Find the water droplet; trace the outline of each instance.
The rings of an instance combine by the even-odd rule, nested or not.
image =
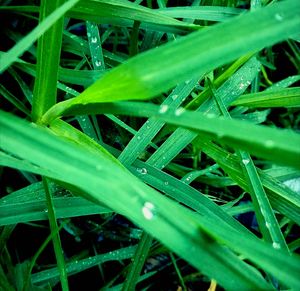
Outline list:
[[[159,114],[160,112],[161,114],[167,112],[167,111],[169,108],[169,106],[167,105],[161,105],[159,110]]]
[[[163,183],[167,186],[169,183],[170,182],[166,181]]]
[[[137,172],[143,175],[147,174],[147,169],[145,168],[137,168]]]
[[[281,247],[279,243],[277,242],[273,242],[272,246],[273,246],[274,249],[280,249]]]
[[[141,136],[137,136],[137,139],[140,140],[141,138]]]
[[[270,223],[266,222],[265,224],[268,229],[271,227]]]
[[[245,165],[249,164],[250,160],[248,159],[242,159],[242,163]]]
[[[155,214],[155,207],[153,203],[149,202],[145,202],[142,209],[143,217],[144,215],[145,219],[150,220],[154,218]]]
[[[265,142],[265,146],[268,148],[273,148],[275,144],[273,140],[266,140]]]
[[[179,96],[175,94],[171,96],[172,100],[176,100],[178,97]]]
[[[239,89],[243,89],[245,86],[245,84],[244,83],[240,83],[239,88]]]
[[[47,208],[43,210],[45,211],[43,212],[48,213],[48,209]]]
[[[96,164],[96,170],[98,171],[102,170],[102,166],[98,164],[97,166]]]
[[[91,40],[92,43],[97,43],[97,37],[92,37]]]
[[[102,65],[102,62],[97,60],[96,62],[95,60],[95,64],[98,68],[99,67]]]
[[[279,21],[282,21],[283,19],[282,15],[281,15],[278,13],[275,14],[275,19]]]
[[[191,81],[192,80],[187,80],[186,79],[185,84],[189,84]]]
[[[215,118],[216,116],[216,114],[210,113],[206,114],[206,117],[209,118]]]
[[[180,108],[176,109],[175,114],[177,116],[179,116],[186,110],[182,107],[178,107]]]
[[[90,31],[89,33],[88,31],[87,36],[90,37],[91,35]]]

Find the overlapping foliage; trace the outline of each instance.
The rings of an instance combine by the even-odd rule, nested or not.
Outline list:
[[[262,1],[202,1],[186,1],[186,7],[169,7],[167,1],[132,2],[123,0],[55,1],[42,0],[40,6],[14,6],[12,1],[0,7],[0,15],[5,13],[9,23],[16,23],[24,35],[7,27],[3,39],[16,43],[1,52],[0,70],[3,76],[0,91],[5,101],[0,114],[0,163],[3,168],[3,177],[9,167],[26,176],[30,185],[3,195],[0,201],[0,222],[2,229],[0,237],[2,269],[10,269],[7,273],[1,271],[0,286],[6,290],[41,288],[61,282],[62,289],[67,290],[70,276],[108,261],[124,261],[127,265],[115,287],[134,291],[138,282],[147,287],[159,272],[142,273],[145,262],[154,252],[155,241],[162,245],[161,253],[173,252],[195,269],[202,283],[212,280],[227,290],[267,290],[286,288],[300,289],[300,257],[295,251],[299,246],[299,193],[285,185],[289,180],[299,184],[300,152],[299,117],[299,87],[294,86],[300,77],[286,75],[275,85],[269,80],[268,71],[278,72],[274,46],[288,47],[287,57],[299,75],[300,51],[296,40],[300,25],[300,3],[296,0],[274,2]],[[127,246],[80,260],[67,259],[63,254],[69,246],[60,240],[59,233],[73,224],[69,218],[101,214],[102,224],[95,223],[101,231],[115,213],[127,218],[136,230],[141,229],[134,246],[129,238]],[[4,255],[9,257],[9,237],[21,223],[50,220],[50,235],[33,257],[20,265],[5,265]],[[58,267],[37,271],[35,267],[39,256],[52,238]],[[175,259],[171,254],[171,262],[183,288],[190,284],[188,276],[183,277]],[[258,224],[243,225],[240,220],[244,212],[253,213]],[[22,22],[34,24],[28,32]],[[3,179],[7,190],[11,185]],[[78,240],[80,235],[70,231]],[[114,285],[113,279],[106,287]]]

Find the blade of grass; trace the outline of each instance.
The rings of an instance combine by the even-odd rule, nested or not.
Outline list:
[[[72,275],[81,272],[90,268],[109,261],[129,259],[133,254],[137,246],[130,246],[106,253],[97,255],[92,257],[67,263],[66,268],[67,274]],[[43,283],[50,281],[59,277],[59,273],[57,268],[52,268],[36,273],[32,274],[32,283]]]
[[[220,21],[220,22],[228,20],[246,11],[245,9],[234,8],[230,7],[214,6],[179,6],[181,7],[176,7],[160,8],[158,11],[165,15],[177,18],[197,19],[211,21]]]
[[[21,101],[10,92],[1,84],[0,85],[0,94],[8,101],[12,104],[18,109],[22,112],[27,115],[30,115],[30,112]]]
[[[57,233],[52,238],[57,265],[58,270],[60,275],[60,279],[61,285],[63,291],[68,291],[69,289],[68,282],[68,278],[66,270],[65,262],[62,247],[57,224],[54,205],[53,204],[51,191],[49,187],[49,183],[47,179],[43,177],[43,184],[46,196],[46,199],[48,211],[49,221],[51,232],[52,233]]]
[[[240,150],[236,150],[238,155],[245,173],[249,181],[249,186],[252,191],[250,191],[251,196],[255,212],[259,227],[264,239],[267,241],[271,241],[274,248],[282,248],[288,252],[288,248],[282,233],[266,194],[255,166],[251,157],[248,152]],[[214,97],[220,109],[222,115],[230,119],[231,117],[227,110],[225,105],[220,97],[216,92],[211,83],[209,82]]]
[[[148,117],[155,117],[158,119],[163,120],[171,124],[182,126],[200,133],[207,138],[217,140],[236,148],[243,149],[257,156],[300,169],[300,148],[296,145],[300,144],[300,135],[290,130],[284,130],[277,128],[272,128],[260,125],[254,125],[249,122],[238,120],[232,120],[222,117],[218,117],[214,114],[203,114],[199,112],[193,112],[179,108],[175,111],[168,111],[168,107],[161,107],[156,105],[136,102],[119,102],[117,103],[102,103],[100,107],[98,103],[85,105],[74,106],[64,113],[66,116],[71,115],[91,113],[105,113],[124,114],[133,116]],[[249,133],[246,135],[242,134],[245,132]],[[287,145],[286,140],[290,140]]]
[[[95,70],[101,70],[101,71],[105,70],[105,66],[102,48],[101,41],[98,28],[96,23],[94,23],[87,21],[86,24],[87,29],[87,33],[89,44],[92,61],[93,66]]]
[[[39,220],[48,220],[45,210],[45,195],[44,190],[40,182],[39,182],[7,195],[0,199],[0,225],[16,224],[22,222],[27,222]],[[53,198],[53,202],[57,218],[75,217],[100,213],[110,213],[112,210],[100,206],[80,197],[62,196],[55,195]],[[33,165],[32,167],[25,169],[30,171],[34,171]],[[55,192],[54,188],[51,192]],[[19,164],[19,169],[21,168]]]
[[[142,268],[143,268],[147,255],[152,243],[152,237],[148,234],[144,232],[143,233],[137,248],[134,254],[132,263],[131,263],[128,271],[128,275],[127,275],[122,287],[122,291],[136,290],[136,283],[138,282]]]
[[[174,254],[170,252],[170,256],[175,269],[177,275],[182,286],[184,291],[185,291],[189,290],[187,289],[183,278],[180,270],[178,266],[174,255],[172,255]]]
[[[296,87],[294,88],[289,88],[278,90],[270,90],[262,92],[256,93],[248,94],[241,96],[230,105],[236,106],[259,107],[268,107],[266,108],[275,107],[300,107],[300,87]]]
[[[57,9],[52,13],[26,36],[20,41],[11,49],[5,53],[0,56],[1,60],[0,65],[0,73],[9,67],[12,63],[16,61],[19,56],[23,53],[45,32],[72,7],[80,0],[70,0]]]
[[[45,249],[49,243],[50,243],[53,238],[53,237],[58,235],[60,230],[63,228],[63,223],[55,232],[51,232],[50,234],[42,244],[31,260],[30,264],[28,268],[28,275],[27,275],[23,285],[23,289],[21,290],[25,291],[30,290],[29,287],[30,289],[31,274],[33,269],[35,265],[37,260],[41,254]]]
[[[56,99],[57,91],[56,87],[62,42],[63,22],[64,18],[60,18],[38,39],[37,54],[37,60],[36,75],[33,93],[32,116],[33,121],[38,121],[46,111],[56,103]],[[39,23],[41,23],[52,13],[62,5],[66,1],[62,0],[48,1],[42,0],[40,7],[40,14]]]
[[[154,12],[153,10],[140,5],[137,5],[128,1],[114,0],[103,0],[101,1],[88,0],[78,3],[70,12],[70,17],[93,21],[100,18],[117,19],[127,19],[136,21],[153,23],[161,25],[174,26],[190,29],[195,29],[198,27],[195,25],[188,24],[165,15],[161,13]]]

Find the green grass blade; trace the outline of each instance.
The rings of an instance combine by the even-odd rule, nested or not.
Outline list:
[[[93,66],[95,70],[105,70],[105,66],[102,48],[101,41],[97,24],[87,21],[86,25],[87,29],[87,33],[89,44]]]
[[[194,6],[182,6],[180,7],[174,7],[162,8],[157,10],[165,15],[167,15],[176,18],[198,19],[202,20],[213,21],[220,21],[220,22],[228,20],[233,17],[237,16],[246,11],[243,9],[233,8],[229,7],[213,6],[198,6],[200,7]]]
[[[52,13],[42,22],[20,41],[11,49],[5,53],[0,56],[1,60],[0,65],[0,72],[2,72],[9,67],[12,63],[16,61],[19,56],[23,53],[44,33],[72,7],[80,0],[70,0],[57,9]]]
[[[48,211],[49,221],[51,232],[52,233],[57,233],[52,238],[57,265],[58,270],[60,275],[60,279],[61,285],[63,291],[68,291],[69,289],[68,284],[68,280],[63,252],[57,224],[54,205],[53,204],[51,191],[49,187],[49,183],[47,179],[43,177],[43,183],[46,196],[46,199]]]
[[[87,0],[78,3],[70,12],[70,17],[77,18],[92,21],[98,20],[102,18],[113,19],[125,19],[151,23],[163,25],[195,29],[197,26],[185,23],[172,18],[161,13],[154,12],[153,10],[127,1],[115,0],[103,0],[101,1]]]
[[[66,270],[69,275],[75,274],[83,271],[102,263],[115,260],[122,260],[131,258],[137,246],[131,246],[127,247],[121,249],[98,255],[84,259],[67,263],[66,266]],[[59,277],[59,273],[57,268],[53,268],[47,270],[32,274],[32,283],[45,283]]]
[[[298,81],[300,80],[300,75],[293,75],[295,76],[290,76],[274,84],[265,90],[267,91],[265,92],[270,91],[275,90],[275,91],[280,89],[288,87],[292,85]]]
[[[257,93],[248,94],[241,96],[230,105],[236,106],[259,107],[264,107],[268,108],[273,107],[300,107],[300,90],[299,86],[294,88],[290,88],[278,90],[268,90],[263,92]]]
[[[133,257],[133,260],[128,271],[128,276],[127,274],[126,279],[122,287],[122,291],[126,291],[135,290],[137,282],[138,282],[142,268],[143,268],[146,258],[152,243],[152,237],[146,233],[144,232],[140,241],[138,245],[138,247]]]
[[[263,236],[266,241],[271,241],[274,248],[282,248],[288,252],[288,248],[275,216],[268,199],[255,166],[251,157],[247,151],[238,150],[237,153],[239,155],[242,166],[246,175],[249,180],[249,186],[252,191],[250,191],[251,196],[255,211],[256,216],[261,232]],[[222,100],[215,91],[213,87],[211,89],[214,96],[222,114],[226,117],[230,119],[231,117],[226,108]]]
[[[56,103],[56,99],[57,91],[56,87],[58,75],[58,71],[62,41],[63,25],[63,18],[61,18],[55,22],[52,27],[47,30],[38,40],[37,53],[37,67],[36,76],[33,93],[32,116],[33,121],[39,120],[42,115],[51,107]],[[54,1],[41,1],[40,15],[39,24],[43,21],[52,13],[62,5],[66,1],[62,0],[56,0]]]
[[[222,117],[218,117],[214,114],[205,114],[190,111],[179,108],[175,111],[168,111],[168,107],[162,107],[150,104],[134,102],[119,102],[117,103],[102,103],[100,107],[98,103],[94,104],[74,106],[64,113],[67,115],[71,115],[93,113],[105,113],[124,114],[133,116],[148,117],[155,117],[166,122],[193,130],[197,131],[205,136],[205,137],[220,141],[229,145],[235,148],[243,149],[257,156],[283,164],[289,165],[299,169],[300,150],[298,146],[300,143],[300,135],[290,130],[285,130],[263,126],[254,125],[249,122],[238,120],[232,120]],[[242,134],[245,132],[249,133],[246,135]],[[289,143],[285,142],[289,139]]]
[[[30,264],[28,268],[28,273],[27,277],[24,282],[22,291],[28,291],[30,287],[31,274],[33,269],[35,265],[37,260],[41,254],[45,249],[49,243],[50,243],[54,236],[58,235],[63,226],[63,223],[55,232],[51,232],[50,234],[45,240],[39,248],[37,252],[36,252],[31,260]]]
[[[19,85],[24,95],[29,103],[32,104],[32,98],[33,94],[32,91],[26,83],[22,78],[13,68],[9,68],[8,71],[17,82]]]
[[[40,182],[39,182],[7,195],[0,200],[0,226],[41,220],[46,220],[48,219],[46,211],[45,212],[46,203],[44,190]],[[57,219],[64,218],[106,213],[112,212],[108,208],[102,207],[80,197],[64,196],[55,195],[53,198],[53,202]],[[33,165],[24,170],[32,172],[37,171],[37,175],[41,173],[35,169]],[[16,161],[15,165],[10,165],[15,168],[19,167],[20,171],[25,169],[20,166],[20,161]],[[3,156],[0,155],[1,163],[8,167],[4,162]],[[52,189],[53,194],[58,189]]]
[[[191,34],[177,41],[139,55],[131,59],[122,65],[115,68],[104,76],[71,102],[73,104],[89,103],[136,99],[147,99],[157,95],[188,79],[198,76],[227,63],[247,53],[255,51],[285,39],[297,32],[300,24],[300,5],[298,0],[288,0],[243,15],[232,20]],[[71,104],[61,103],[45,116],[45,123],[59,115]],[[118,83],[113,82],[118,79]]]
[[[0,94],[8,101],[12,104],[18,109],[22,112],[26,114],[26,115],[30,115],[30,112],[19,99],[18,99],[10,92],[1,84],[0,85]]]

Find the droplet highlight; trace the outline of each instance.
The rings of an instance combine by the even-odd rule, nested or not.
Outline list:
[[[143,215],[145,219],[150,220],[154,218],[155,214],[155,207],[153,203],[149,202],[145,202],[143,207],[142,210]]]

